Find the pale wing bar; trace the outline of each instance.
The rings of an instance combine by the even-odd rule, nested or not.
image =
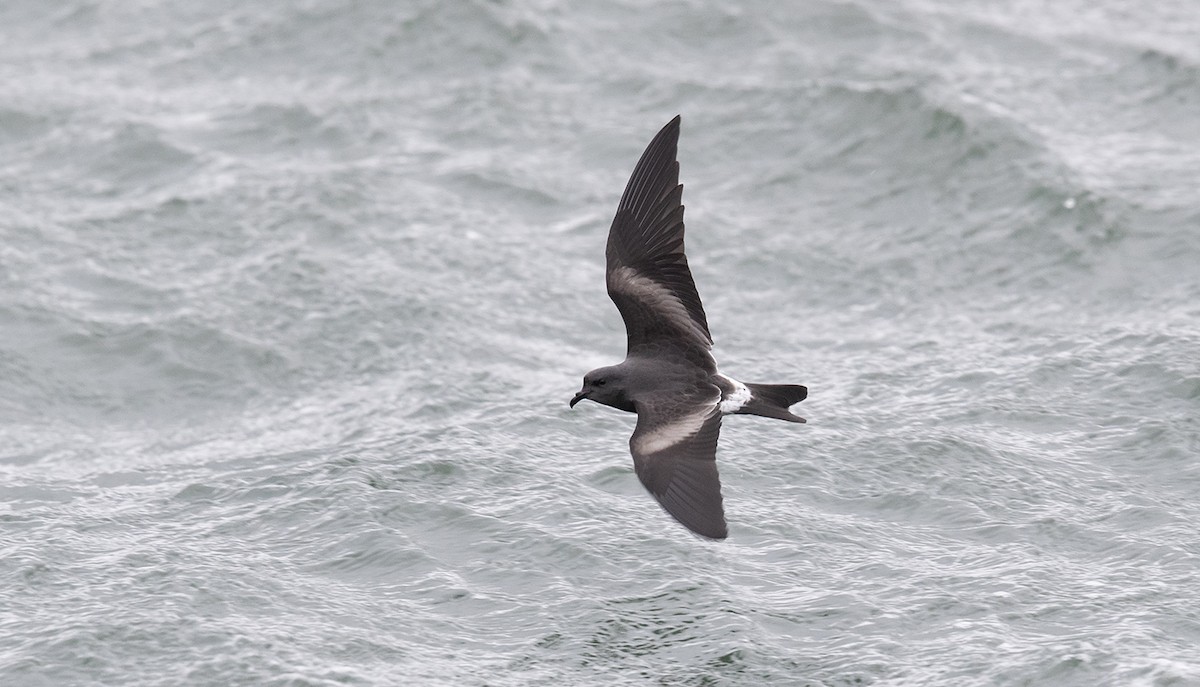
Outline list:
[[[681,336],[693,344],[698,344],[707,349],[710,342],[708,332],[693,317],[677,294],[665,285],[641,274],[629,267],[618,267],[612,273],[609,280],[609,290],[620,311],[627,321],[634,318],[637,324],[627,327],[632,350],[634,338],[641,343],[672,335]]]

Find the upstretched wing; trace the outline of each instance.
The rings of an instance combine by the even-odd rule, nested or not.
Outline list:
[[[683,354],[709,368],[712,341],[704,311],[685,257],[682,188],[678,181],[679,166],[676,158],[680,119],[678,115],[656,135],[639,160],[623,194],[609,234],[606,253],[607,263],[606,279],[608,292],[623,317],[627,329],[629,354],[648,347],[682,349]]]
[[[684,408],[667,403],[661,405],[639,403],[637,426],[629,442],[636,472],[640,480],[668,513],[694,533],[712,539],[725,539],[727,532],[715,455],[722,415],[714,403]]]

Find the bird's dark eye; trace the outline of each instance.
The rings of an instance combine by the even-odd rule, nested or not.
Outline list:
[[[595,387],[596,386],[604,386],[606,383],[606,379],[599,379],[594,382]]]

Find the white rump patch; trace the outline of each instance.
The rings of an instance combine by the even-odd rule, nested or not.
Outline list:
[[[711,413],[711,405],[693,414],[687,415],[633,437],[634,447],[638,453],[645,455],[656,453],[682,442],[695,435],[702,427],[704,423]]]
[[[752,398],[752,393],[745,384],[724,375],[719,375],[733,386],[733,391],[725,399],[720,402],[719,407],[720,411],[725,414],[735,413],[746,405]]]
[[[706,341],[708,337],[694,320],[681,300],[668,288],[628,267],[619,267],[614,272],[615,282],[621,286],[619,290],[647,304],[673,323],[679,329],[689,332],[702,341]]]

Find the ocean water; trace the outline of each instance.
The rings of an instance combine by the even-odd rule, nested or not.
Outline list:
[[[492,2],[10,0],[0,5],[0,671],[1,685],[990,685],[1175,687],[1200,684],[1200,35],[1195,3],[856,0],[638,3]],[[646,142],[677,112],[690,261],[726,373],[750,381],[808,384],[807,426],[730,417],[718,453],[731,532],[725,543],[700,541],[669,520],[637,482],[626,447],[633,417],[592,404],[566,407],[584,372],[624,356],[623,324],[603,288],[603,243],[623,185]]]

